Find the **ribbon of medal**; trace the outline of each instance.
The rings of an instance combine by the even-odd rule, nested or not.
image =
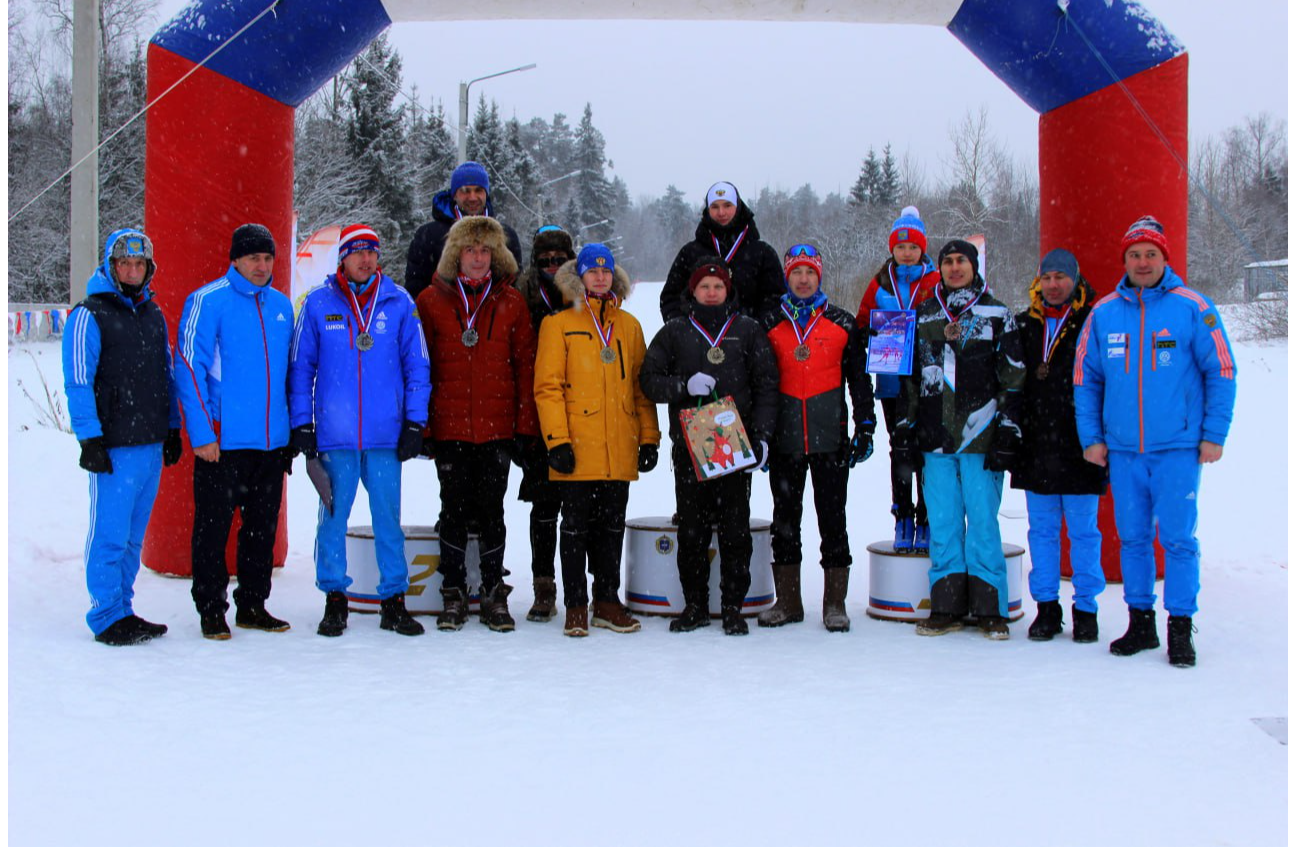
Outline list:
[[[798,343],[794,351],[795,360],[802,362],[808,360],[811,354],[811,349],[805,342],[806,338],[812,333],[814,327],[823,315],[824,308],[820,306],[813,314],[805,330],[802,332],[796,319],[796,314],[785,302],[780,305],[792,326]]]
[[[945,296],[942,291],[944,285],[938,285],[935,291],[940,307],[948,322],[944,330],[944,337],[950,341],[957,341],[962,336],[962,327],[959,322],[963,315],[973,308],[988,288],[988,283],[984,283],[982,289],[961,309],[956,313],[951,313],[947,305]]]
[[[1037,375],[1041,380],[1047,376],[1049,369],[1049,363],[1052,355],[1061,339],[1068,320],[1073,311],[1072,306],[1068,308],[1058,322],[1054,331],[1051,335],[1048,328],[1049,319],[1046,315],[1043,335],[1042,360],[1037,370]]]
[[[910,287],[910,291],[907,306],[903,301],[903,299],[899,296],[900,284],[895,275],[893,266],[888,267],[888,273],[895,291],[897,300],[900,304],[901,308],[905,310],[913,310],[915,301],[918,293],[922,288],[920,276],[918,281]]]
[[[614,328],[613,319],[610,326],[603,332],[601,324],[592,308],[591,302],[584,299],[602,345],[600,352],[600,361],[605,364],[612,364],[616,359],[616,355],[610,343]],[[614,297],[614,302],[618,305],[618,298]]]
[[[721,248],[718,238],[711,232],[711,237],[716,253],[721,257],[726,265],[730,263],[747,235],[749,230],[748,224],[741,232],[725,256]]]
[[[375,314],[376,303],[378,302],[378,290],[372,293],[369,311],[365,320],[363,321],[360,306],[351,284],[345,283],[345,287],[349,295],[351,308],[359,330],[356,340],[356,346],[359,351],[368,351],[374,346],[374,337],[368,332]],[[378,288],[378,278],[376,284]]]
[[[465,292],[465,277],[458,277],[457,291],[462,301],[466,317],[465,324],[466,328],[463,332],[461,338],[463,345],[467,347],[472,347],[476,345],[479,339],[479,334],[474,327],[478,314],[487,300],[493,283],[490,279],[472,314],[468,298]]]
[[[738,315],[734,313],[723,326],[718,335],[712,338],[709,334],[694,317],[689,315],[689,320],[710,345],[707,355],[707,360],[713,364],[721,364],[726,357],[719,344]]]

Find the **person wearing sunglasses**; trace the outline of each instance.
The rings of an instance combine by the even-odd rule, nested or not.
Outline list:
[[[726,266],[741,314],[757,318],[773,308],[786,289],[781,262],[776,251],[762,240],[751,209],[740,198],[736,186],[729,182],[716,182],[706,193],[705,204],[693,239],[679,250],[667,275],[660,299],[661,314],[665,321],[684,314],[682,294],[699,262],[707,258]]]
[[[777,599],[774,607],[759,614],[759,626],[774,627],[804,620],[800,580],[802,552],[800,528],[807,475],[812,478],[821,544],[821,563],[824,577],[823,624],[831,633],[848,631],[851,623],[845,611],[851,557],[846,511],[849,468],[872,455],[874,426],[872,377],[865,370],[866,349],[853,315],[831,303],[821,288],[824,261],[815,247],[800,243],[789,249],[784,258],[787,289],[778,306],[761,320],[778,363],[780,397],[777,424],[771,445],[770,480],[774,504],[772,532],[773,570]],[[845,391],[848,384],[854,408],[854,437],[848,437]]]
[[[888,238],[889,257],[871,280],[858,309],[856,320],[860,328],[868,328],[872,310],[915,310],[930,297],[941,278],[927,253],[927,229],[915,206],[907,206],[893,223]],[[900,378],[894,375],[876,374],[876,396],[880,402],[890,445],[892,511],[895,521],[894,549],[899,553],[929,554],[930,530],[923,487],[922,467],[910,467],[905,456],[895,443],[894,432],[903,409],[899,402]],[[913,499],[916,477],[916,507]]]
[[[522,477],[518,495],[519,501],[531,503],[530,536],[534,599],[526,620],[537,622],[550,621],[557,613],[556,564],[558,519],[562,505],[560,488],[550,482],[544,442],[538,439],[521,452]],[[566,302],[555,281],[558,270],[567,262],[576,258],[571,235],[559,226],[545,224],[535,232],[529,265],[517,280],[517,287],[525,297],[535,332],[539,331],[544,318],[566,308]]]

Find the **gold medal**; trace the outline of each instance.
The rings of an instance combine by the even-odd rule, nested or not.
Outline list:
[[[810,347],[806,344],[802,343],[797,346],[794,351],[794,357],[796,361],[803,362],[809,359],[811,354]]]
[[[1049,364],[1046,362],[1041,362],[1038,367],[1036,373],[1038,379],[1042,380],[1046,379],[1049,374]]]
[[[603,346],[600,352],[600,360],[605,364],[610,364],[616,361],[616,352],[609,346]]]
[[[724,362],[725,358],[725,352],[719,347],[715,346],[710,348],[707,353],[706,357],[709,362],[716,365]]]
[[[479,334],[475,329],[469,328],[464,331],[461,336],[461,340],[464,346],[468,348],[474,347],[477,343],[479,339]]]
[[[962,328],[960,322],[954,321],[946,325],[944,329],[944,337],[950,341],[956,341],[962,336]]]
[[[374,344],[374,339],[372,335],[367,332],[361,332],[356,339],[356,346],[359,351],[367,351],[373,348]]]

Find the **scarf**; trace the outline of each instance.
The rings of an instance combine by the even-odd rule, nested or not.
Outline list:
[[[781,301],[794,316],[796,321],[801,328],[805,328],[816,310],[826,304],[828,299],[825,293],[820,290],[808,298],[797,298],[789,292],[782,296]]]

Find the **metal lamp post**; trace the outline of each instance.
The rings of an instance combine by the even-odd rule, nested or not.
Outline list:
[[[459,121],[458,144],[458,164],[463,163],[467,160],[467,133],[469,102],[469,92],[470,86],[477,82],[512,73],[527,71],[537,67],[536,62],[527,65],[473,79],[468,82],[461,82],[459,90]]]

